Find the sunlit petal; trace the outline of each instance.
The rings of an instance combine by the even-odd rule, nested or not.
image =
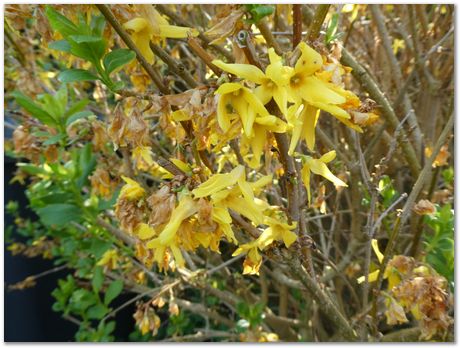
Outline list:
[[[253,65],[249,64],[227,64],[220,60],[213,60],[212,63],[221,69],[238,77],[244,79],[260,84],[262,84],[266,78],[264,74],[260,69]]]

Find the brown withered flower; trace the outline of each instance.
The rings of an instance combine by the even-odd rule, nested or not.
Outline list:
[[[36,137],[30,134],[29,128],[22,125],[14,130],[13,134],[13,138],[14,148],[16,153],[21,155],[35,163],[39,162],[39,157],[41,152],[40,149],[40,145]]]
[[[111,180],[109,172],[105,169],[98,167],[90,177],[89,177],[93,191],[96,194],[101,196],[105,198],[110,198],[115,190],[117,183]]]
[[[434,275],[433,276],[415,277],[405,280],[393,290],[394,297],[408,310],[410,310],[415,319],[419,321],[422,333],[421,338],[426,339],[430,339],[436,335],[445,335],[453,320],[448,314],[449,308],[449,300],[450,296],[446,290],[447,286],[445,278]]]
[[[115,215],[120,223],[120,227],[131,234],[138,224],[142,222],[144,215],[144,205],[139,206],[137,201],[134,201],[127,198],[118,198],[115,208]]]
[[[147,200],[148,205],[150,209],[149,224],[153,227],[161,226],[169,221],[172,212],[175,207],[176,199],[175,195],[168,186],[165,185],[156,192],[151,195]]]
[[[435,205],[428,200],[421,199],[418,203],[414,205],[413,210],[416,214],[421,215],[428,215],[432,214],[436,212],[436,208]]]
[[[114,111],[115,115],[109,127],[108,132],[110,138],[117,147],[124,147],[129,144],[133,146],[148,145],[149,129],[148,125],[138,110],[134,108],[129,116],[126,116],[119,103]]]

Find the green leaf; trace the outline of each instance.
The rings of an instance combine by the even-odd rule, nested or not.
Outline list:
[[[102,304],[96,304],[88,309],[87,314],[89,319],[95,319],[99,320],[103,318],[108,312],[108,308]]]
[[[274,6],[258,4],[246,4],[245,6],[250,13],[252,18],[249,22],[254,23],[258,23],[261,19],[274,13],[275,9]]]
[[[44,224],[50,226],[50,225],[63,226],[73,221],[78,221],[80,218],[82,213],[79,207],[76,206],[76,205],[64,203],[59,203],[57,204],[51,204],[46,206],[42,208],[37,209],[37,213],[41,219]]]
[[[106,251],[112,248],[113,247],[111,242],[105,241],[98,239],[92,239],[91,244],[89,250],[92,253],[96,259],[100,259]]]
[[[97,293],[101,290],[104,280],[104,276],[103,269],[101,266],[97,266],[94,271],[94,274],[92,280],[92,284],[93,290]]]
[[[66,40],[58,40],[60,41],[56,41],[49,43],[48,48],[51,49],[70,53],[71,47],[70,43]]]
[[[43,145],[47,146],[50,145],[58,143],[59,141],[65,137],[65,134],[60,133],[59,134],[49,137],[45,142],[44,140]]]
[[[64,71],[60,73],[58,79],[60,82],[67,83],[81,81],[91,81],[99,79],[97,76],[86,70],[82,69],[70,69]]]
[[[105,70],[109,74],[120,68],[125,65],[132,61],[136,56],[135,52],[128,49],[117,49],[112,51],[105,56],[103,61]]]
[[[68,93],[66,85],[63,85],[56,93],[54,97],[56,100],[58,104],[60,109],[59,112],[63,117],[67,108],[68,97]]]
[[[71,35],[78,35],[78,30],[77,26],[64,16],[62,15],[50,6],[46,6],[45,12],[48,19],[52,28],[57,31],[65,38]]]
[[[93,115],[93,113],[89,111],[80,111],[82,112],[77,112],[67,119],[66,123],[66,127],[67,127],[79,119],[88,117]]]
[[[55,127],[57,124],[56,120],[46,111],[44,110],[31,99],[20,92],[16,91],[10,94],[15,98],[16,102],[32,115],[32,116],[36,118],[44,124]]]
[[[114,280],[109,286],[105,294],[104,301],[104,305],[109,305],[113,299],[115,299],[121,292],[123,288],[123,281],[121,280]]]
[[[335,37],[334,35],[337,29],[338,21],[338,14],[336,13],[334,13],[329,23],[328,27],[326,31],[326,43],[330,43]]]
[[[84,43],[98,43],[102,41],[102,37],[93,36],[87,35],[72,35],[68,37],[79,44]]]
[[[68,117],[78,112],[83,110],[89,102],[89,100],[85,98],[79,101],[74,104],[66,111],[65,116]]]

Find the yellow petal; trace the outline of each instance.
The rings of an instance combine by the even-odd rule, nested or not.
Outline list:
[[[192,36],[196,36],[200,33],[195,29],[193,29],[188,27],[184,27],[169,25],[159,25],[160,30],[160,34],[162,37],[171,38],[187,38],[189,34]]]
[[[304,165],[301,171],[302,177],[303,182],[307,192],[307,197],[309,205],[311,201],[310,178],[310,175],[311,177],[310,170],[310,169],[308,165]]]
[[[243,97],[246,100],[250,107],[252,107],[256,113],[257,114],[261,116],[268,116],[269,114],[268,112],[262,103],[249,89],[245,88],[244,89]]]
[[[145,29],[146,28],[148,28],[149,24],[147,20],[139,17],[140,18],[135,18],[123,24],[124,29],[129,30],[131,30],[137,33]]]
[[[184,196],[179,202],[178,206],[174,209],[171,215],[170,219],[168,223],[160,234],[158,238],[162,245],[167,245],[171,242],[180,226],[183,221],[198,211],[198,207],[195,201],[188,196]]]
[[[310,101],[309,104],[316,107],[329,113],[338,119],[342,122],[346,121],[346,120],[351,118],[350,114],[340,107],[339,106],[315,101]]]
[[[371,272],[368,276],[368,283],[377,281],[379,272],[379,270],[375,270],[377,271]],[[357,279],[358,284],[360,284],[364,282],[365,280],[365,276],[362,276]]]
[[[346,98],[337,93],[328,87],[326,83],[315,77],[311,76],[303,79],[298,89],[301,98],[313,105],[312,103],[338,104],[342,104],[346,102]]]
[[[181,250],[174,244],[173,243],[170,247],[171,250],[173,254],[176,264],[177,267],[183,268],[185,265],[185,261],[182,254]]]
[[[332,182],[337,186],[341,186],[346,187],[349,186],[346,184],[332,173],[328,168],[325,163],[324,164],[321,160],[313,159],[309,159],[308,164],[309,167],[312,172],[318,175],[320,175]]]
[[[380,264],[381,263],[382,263],[384,256],[380,251],[378,246],[378,242],[377,239],[372,239],[371,244],[375,254],[376,254],[377,258]]]
[[[238,83],[223,83],[215,92],[215,94],[219,94],[222,95],[232,93],[243,88],[244,87],[240,84]]]
[[[136,228],[134,232],[138,237],[139,239],[144,240],[152,238],[156,236],[156,232],[154,228],[150,227],[149,225],[144,223],[140,223]]]
[[[230,100],[229,96],[227,95],[221,95],[219,98],[217,110],[217,120],[220,127],[224,132],[226,132],[230,129],[231,123],[231,119],[230,114],[228,111],[227,106]]]
[[[307,75],[310,75],[317,71],[322,67],[323,61],[321,55],[312,48],[302,41],[298,46],[301,51],[301,55],[295,66],[296,73],[300,72]]]
[[[187,113],[183,110],[177,110],[171,113],[172,120],[177,121],[177,122],[189,120],[192,118],[190,114]]]
[[[240,165],[233,169],[230,173],[222,174],[214,174],[205,182],[192,191],[193,195],[197,198],[208,196],[224,189],[229,186],[234,185],[238,180],[241,175],[244,175],[244,167]]]
[[[262,126],[256,124],[253,128],[254,134],[253,138],[248,139],[252,152],[252,159],[248,163],[250,167],[254,169],[260,167],[260,161],[262,154],[263,150],[267,140],[266,136],[267,132]]]
[[[302,114],[303,121],[302,132],[308,148],[309,150],[314,151],[315,141],[315,130],[318,119],[319,118],[320,110],[316,108],[309,105],[306,105],[303,113]]]
[[[273,94],[273,88],[269,88],[267,85],[268,84],[264,84],[260,86],[259,86],[255,89],[254,93],[256,96],[264,105],[268,103],[272,98]]]
[[[213,60],[212,63],[221,69],[238,77],[244,79],[254,82],[258,84],[262,84],[266,78],[264,74],[260,69],[253,65],[249,64],[227,64],[220,60]]]
[[[278,106],[283,115],[287,115],[287,110],[288,94],[287,89],[284,87],[275,87],[273,90],[273,98]]]
[[[232,198],[227,198],[225,202],[227,207],[246,217],[256,225],[262,224],[264,217],[263,212],[266,207],[260,204],[256,204],[260,202],[256,199],[251,202],[241,197],[230,197]]]
[[[336,151],[334,150],[328,152],[322,156],[321,155],[320,161],[322,161],[324,163],[328,163],[335,159],[336,157]]]
[[[126,198],[130,200],[138,199],[138,198],[142,197],[145,193],[145,191],[136,181],[124,176],[122,176],[122,178],[126,183],[122,188],[120,192],[120,197]]]

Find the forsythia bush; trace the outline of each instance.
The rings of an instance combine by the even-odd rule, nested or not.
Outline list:
[[[52,294],[56,301],[53,308],[78,324],[77,341],[110,341],[116,339],[116,314],[130,304],[134,319],[131,340],[276,341],[310,341],[451,340],[453,273],[441,270],[434,260],[440,247],[448,263],[453,262],[453,244],[436,244],[429,229],[415,237],[421,228],[438,224],[434,214],[444,210],[437,235],[453,242],[450,197],[431,204],[436,178],[426,203],[413,204],[419,197],[415,183],[423,179],[413,133],[404,133],[403,114],[396,128],[387,117],[392,107],[371,76],[344,48],[343,21],[350,23],[369,13],[366,5],[317,6],[314,11],[302,5],[7,5],[6,10],[6,39],[15,55],[5,63],[6,109],[17,124],[6,152],[19,159],[14,180],[27,185],[26,196],[39,219],[29,221],[20,216],[17,204],[10,202],[6,210],[16,218],[16,231],[27,238],[25,243],[9,240],[11,253],[50,258],[70,271]],[[435,170],[446,166],[444,188],[450,189],[448,144],[440,151],[433,142],[424,161],[436,156]],[[413,171],[404,184],[396,185],[389,179],[408,168]],[[385,144],[370,159],[366,144],[378,143],[384,131]],[[451,20],[451,7],[438,5],[431,10]],[[21,289],[35,285],[35,276],[11,287]],[[352,84],[351,72],[361,76],[360,84]],[[377,5],[372,13],[378,21],[383,11]],[[307,37],[302,37],[302,16],[306,23]],[[447,74],[433,68],[437,80]],[[440,40],[434,28],[430,42]],[[403,50],[405,46],[395,41],[392,47]],[[133,294],[123,303],[121,293]],[[415,215],[411,221],[405,220],[408,213]],[[405,94],[403,103],[411,103]]]

